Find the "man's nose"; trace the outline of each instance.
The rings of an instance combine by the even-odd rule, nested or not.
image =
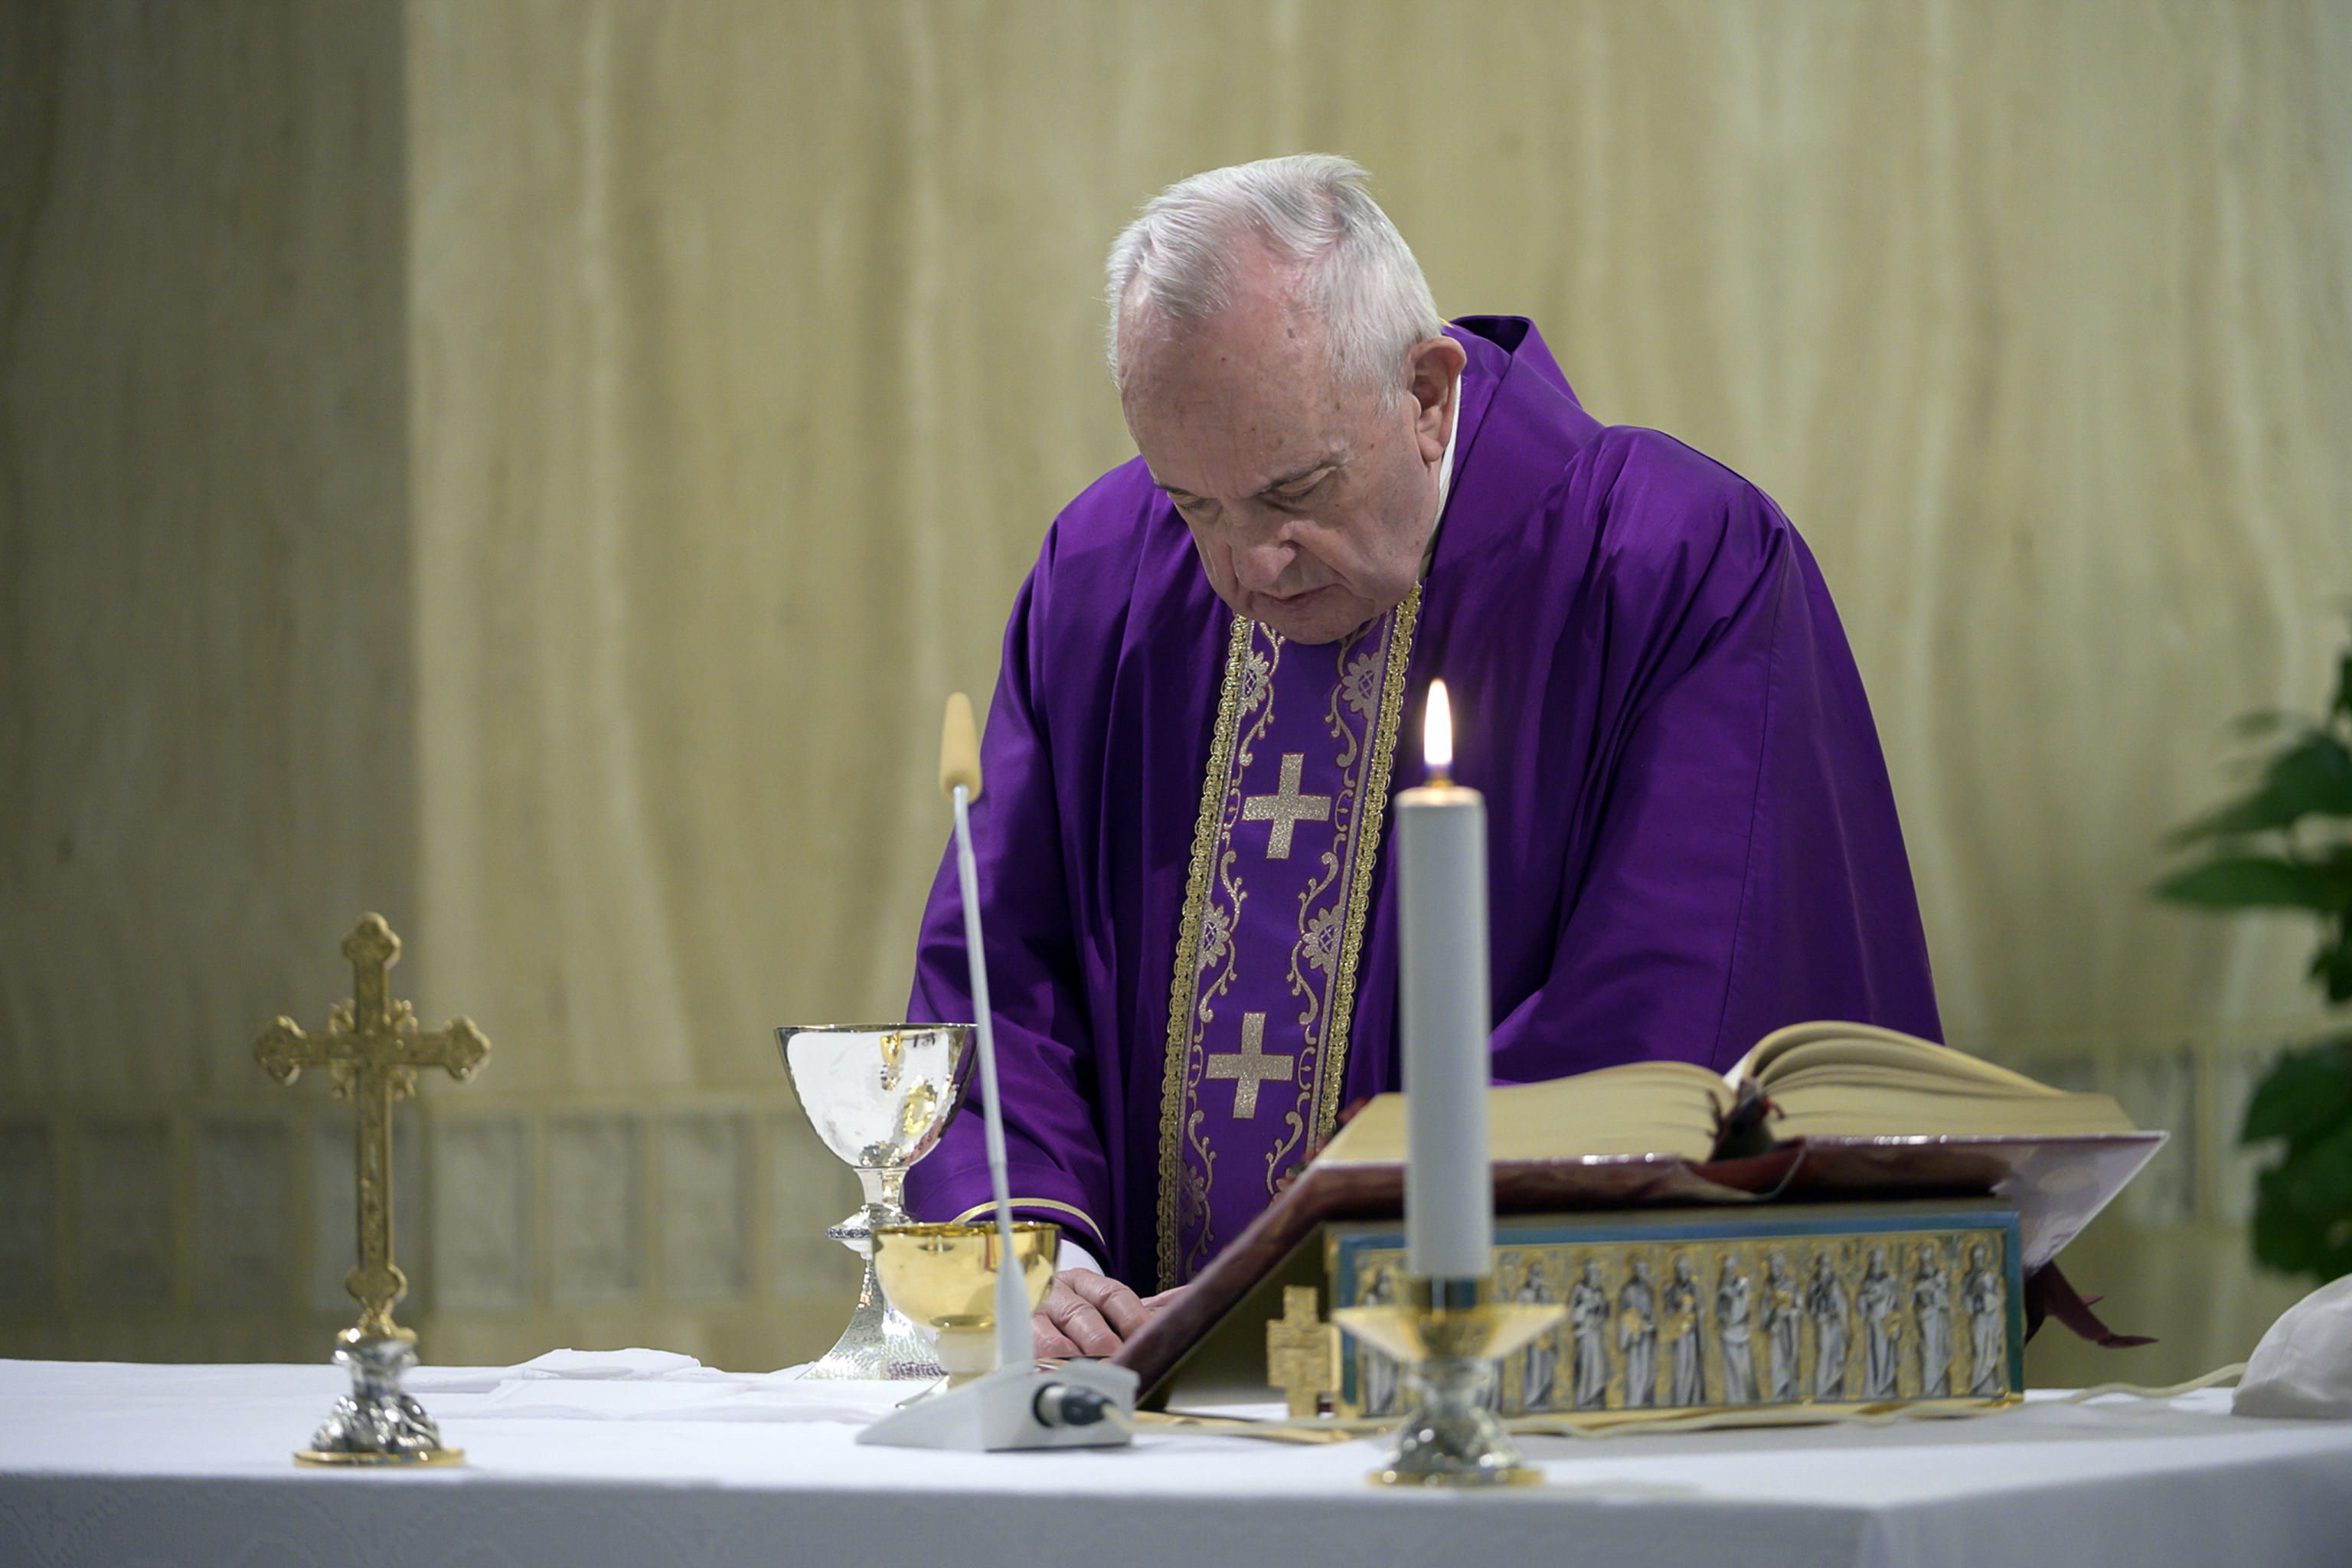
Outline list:
[[[1263,593],[1273,591],[1296,555],[1295,548],[1278,536],[1268,534],[1235,545],[1233,552],[1234,569],[1240,586],[1246,591]]]

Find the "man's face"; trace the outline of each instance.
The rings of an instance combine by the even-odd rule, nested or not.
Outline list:
[[[1439,464],[1451,431],[1462,350],[1449,339],[1433,339],[1414,350],[1415,363],[1378,386],[1336,386],[1327,372],[1321,325],[1291,309],[1272,284],[1243,297],[1213,321],[1178,331],[1131,316],[1121,346],[1128,374],[1123,407],[1138,449],[1187,524],[1210,584],[1230,608],[1299,642],[1325,643],[1342,638],[1401,602],[1412,588],[1437,516]]]

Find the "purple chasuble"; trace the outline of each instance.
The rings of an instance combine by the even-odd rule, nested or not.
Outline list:
[[[1450,330],[1468,353],[1454,436],[1454,475],[1418,595],[1339,646],[1289,644],[1235,619],[1210,590],[1183,525],[1138,458],[1102,477],[1057,518],[1013,608],[982,745],[986,791],[973,809],[1016,1208],[1060,1224],[1144,1292],[1192,1278],[1353,1099],[1397,1087],[1395,908],[1382,847],[1387,796],[1423,777],[1415,746],[1391,761],[1397,731],[1414,736],[1429,680],[1446,679],[1457,720],[1456,777],[1487,797],[1494,1080],[1547,1079],[1633,1059],[1678,1058],[1722,1068],[1775,1026],[1832,1017],[1940,1035],[1915,896],[1870,712],[1829,595],[1803,542],[1766,496],[1723,467],[1654,431],[1602,426],[1582,410],[1530,322],[1474,317]],[[910,1019],[971,1017],[954,867],[944,864],[920,927]],[[915,1213],[947,1220],[983,1205],[988,1191],[979,1118],[962,1114],[908,1182]],[[1377,698],[1351,673],[1369,656],[1381,665]]]

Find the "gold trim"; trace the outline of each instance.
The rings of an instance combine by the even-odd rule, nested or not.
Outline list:
[[[1393,753],[1400,726],[1422,589],[1418,583],[1398,606],[1389,638],[1388,659],[1381,709],[1351,828],[1360,835],[1352,854],[1350,886],[1341,942],[1328,1003],[1323,1043],[1317,1063],[1319,1094],[1310,1147],[1329,1138],[1336,1125],[1350,1039],[1356,978],[1376,866],[1384,829]]]
[[[1097,1237],[1107,1241],[1101,1227],[1091,1215],[1075,1205],[1055,1200],[1013,1196],[1008,1205],[1014,1209],[1045,1209],[1068,1214],[1085,1222]],[[969,1208],[948,1223],[959,1225],[970,1223],[982,1215],[993,1212],[994,1203],[992,1199]]]
[[[1254,623],[1237,615],[1234,620],[1221,687],[1220,705],[1202,789],[1172,972],[1161,1114],[1158,1232],[1159,1289],[1165,1290],[1178,1284],[1178,1203],[1181,1173],[1181,1132],[1184,1072],[1191,1044],[1191,1016],[1197,991],[1199,937],[1240,715],[1242,689]]]

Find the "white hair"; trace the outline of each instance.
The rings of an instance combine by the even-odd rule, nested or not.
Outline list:
[[[1329,154],[1297,154],[1208,171],[1180,182],[1152,198],[1112,246],[1108,261],[1108,358],[1113,378],[1125,389],[1119,344],[1121,321],[1131,307],[1140,306],[1178,325],[1197,325],[1231,304],[1238,274],[1257,247],[1300,275],[1299,300],[1326,327],[1330,371],[1340,384],[1377,384],[1402,374],[1407,351],[1444,329],[1420,266],[1396,227],[1369,194],[1367,172],[1349,159]]]

